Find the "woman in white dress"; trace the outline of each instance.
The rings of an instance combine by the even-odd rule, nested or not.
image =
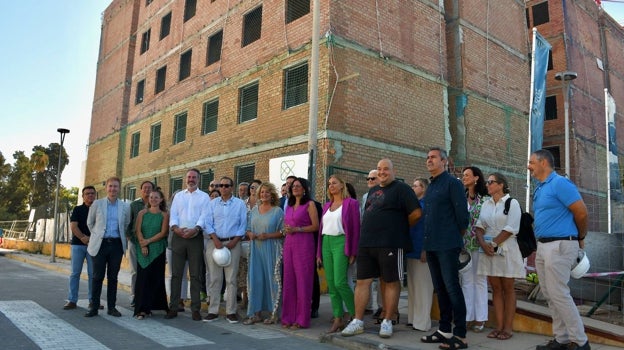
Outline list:
[[[506,340],[512,337],[512,326],[516,308],[516,297],[514,287],[514,278],[524,278],[524,271],[523,260],[516,239],[516,235],[519,230],[521,211],[520,205],[516,199],[511,199],[509,211],[505,214],[505,203],[509,196],[509,188],[507,180],[502,174],[494,173],[488,176],[486,183],[490,197],[482,205],[480,216],[476,224],[478,240],[483,254],[479,262],[478,270],[479,274],[488,276],[488,281],[492,288],[492,300],[496,318],[497,326],[492,332],[488,334],[488,338],[495,338],[501,340]]]

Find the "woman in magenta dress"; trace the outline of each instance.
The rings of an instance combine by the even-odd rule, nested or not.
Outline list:
[[[282,317],[282,327],[291,329],[308,328],[310,324],[313,279],[315,266],[315,252],[314,232],[318,230],[319,225],[316,207],[308,194],[309,182],[302,178],[297,178],[292,184],[289,190],[288,204],[285,211],[283,235],[285,236],[283,251],[283,294]]]

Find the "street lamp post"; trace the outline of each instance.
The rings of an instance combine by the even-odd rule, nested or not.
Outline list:
[[[61,176],[61,162],[63,145],[66,134],[70,132],[70,129],[61,128],[56,129],[60,134],[60,141],[58,161],[57,174],[57,180],[55,197],[54,216],[55,228],[53,237],[52,241],[51,254],[50,262],[55,263],[55,255],[57,235],[59,234],[60,228],[58,215],[59,197],[60,186]]]
[[[577,73],[572,71],[565,71],[556,73],[555,79],[564,83],[562,88],[564,100],[564,129],[565,137],[564,141],[565,153],[565,173],[566,177],[570,178],[570,151],[569,128],[569,103],[570,81],[571,81],[577,78]]]

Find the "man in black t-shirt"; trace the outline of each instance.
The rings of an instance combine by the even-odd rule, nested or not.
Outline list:
[[[357,260],[357,283],[355,291],[355,301],[356,313],[354,318],[342,332],[343,337],[364,333],[364,325],[362,319],[369,299],[370,287],[373,278],[379,277],[383,299],[383,320],[380,327],[379,336],[385,339],[393,335],[392,320],[397,312],[401,286],[400,282],[403,276],[403,250],[412,248],[409,233],[409,227],[416,223],[422,214],[419,202],[415,194],[408,185],[395,179],[395,172],[392,162],[388,159],[383,159],[378,162],[377,169],[380,183],[369,190],[362,220]]]
[[[88,289],[89,309],[91,308],[92,296],[91,284],[92,274],[92,257],[87,252],[87,246],[90,236],[90,232],[87,223],[87,219],[89,208],[96,198],[96,189],[92,186],[87,186],[82,189],[83,204],[74,208],[71,215],[70,222],[72,234],[71,249],[71,261],[72,271],[69,278],[69,291],[67,303],[62,308],[66,310],[75,309],[78,298],[80,276],[85,258],[87,262],[88,282]]]

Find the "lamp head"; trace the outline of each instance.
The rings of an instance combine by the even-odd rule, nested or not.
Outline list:
[[[62,134],[70,133],[70,130],[68,129],[62,128],[58,128],[57,131],[58,132]]]
[[[555,78],[556,80],[560,81],[564,81],[564,82],[573,80],[577,78],[577,73],[572,71],[562,71],[564,72],[560,72],[556,73]]]

